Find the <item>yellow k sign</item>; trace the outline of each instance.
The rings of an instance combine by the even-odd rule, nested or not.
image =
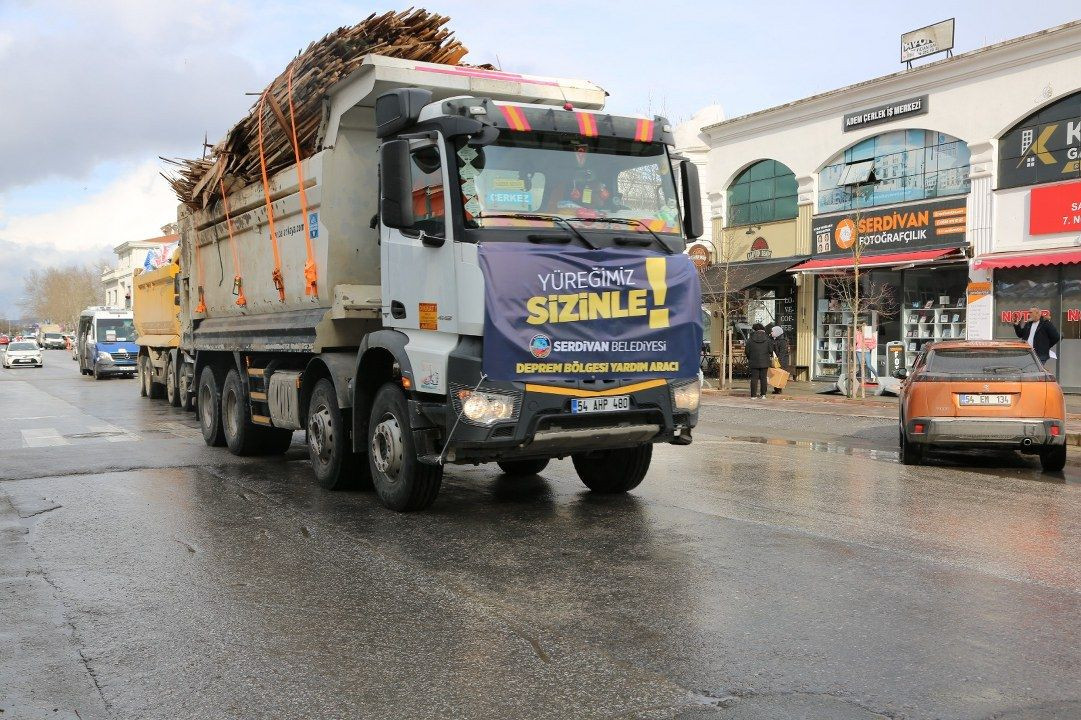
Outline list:
[[[1056,161],[1054,157],[1046,148],[1045,145],[1059,125],[1053,124],[1048,126],[1041,132],[1033,146],[1034,153],[1044,164],[1053,165]]]

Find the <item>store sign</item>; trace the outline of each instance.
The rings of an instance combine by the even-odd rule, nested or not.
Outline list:
[[[1002,136],[999,141],[999,188],[1015,187],[1081,178],[1081,93],[1075,93],[1045,107]]]
[[[851,255],[857,238],[862,245],[862,253],[873,254],[923,249],[964,244],[966,224],[966,199],[962,197],[883,208],[871,208],[861,211],[858,216],[855,212],[838,213],[813,217],[812,224],[815,256]]]
[[[892,121],[897,119],[926,114],[928,110],[928,94],[914,98],[906,99],[858,112],[844,115],[843,122],[843,132],[851,131]]]
[[[1031,189],[1030,195],[1030,216],[1029,231],[1030,235],[1054,234],[1081,230],[1081,181],[1065,184]]]
[[[999,318],[1000,322],[1014,325],[1028,323],[1032,318],[1031,310],[1025,310],[1001,310]],[[1040,315],[1044,318],[1050,318],[1051,314],[1050,310],[1040,309]]]
[[[768,242],[765,237],[757,236],[752,243],[747,254],[747,260],[760,260],[772,258],[772,251],[769,246]]]
[[[695,267],[699,269],[703,269],[707,267],[711,264],[711,254],[708,248],[703,244],[694,244],[688,249],[687,253]]]
[[[952,18],[941,22],[905,33],[901,37],[901,62],[910,62],[915,59],[950,50],[954,47],[955,19]]]

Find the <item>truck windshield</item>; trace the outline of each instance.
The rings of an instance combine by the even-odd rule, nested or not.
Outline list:
[[[134,327],[133,320],[129,318],[102,318],[97,321],[97,338],[99,342],[131,342],[136,339],[136,335]]]
[[[465,210],[465,227],[471,228],[552,226],[560,221],[538,217],[546,214],[571,221],[581,229],[619,226],[621,232],[680,234],[681,229],[675,185],[665,145],[622,138],[598,138],[539,132],[504,132],[494,144],[478,148],[466,146],[456,152]],[[509,215],[532,216],[518,218]]]

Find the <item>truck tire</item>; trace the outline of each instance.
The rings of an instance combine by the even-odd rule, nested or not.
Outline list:
[[[251,420],[249,400],[238,371],[234,368],[228,371],[221,393],[221,423],[226,445],[234,455],[243,456],[258,454],[264,450],[265,430],[270,429],[256,425]]]
[[[538,474],[544,470],[549,463],[549,459],[529,459],[525,460],[498,461],[497,464],[504,474],[511,476],[529,476]]]
[[[1067,459],[1067,448],[1065,444],[1053,447],[1044,451],[1040,455],[1040,459],[1042,470],[1048,472],[1059,472],[1063,470]]]
[[[141,397],[148,397],[149,395],[147,384],[147,371],[146,366],[148,358],[145,356],[140,356],[137,363],[137,375]]]
[[[201,428],[205,443],[209,446],[225,446],[225,439],[221,416],[221,386],[217,375],[212,367],[206,365],[201,372],[198,387],[198,414]]]
[[[643,444],[635,447],[577,454],[572,456],[572,461],[578,476],[591,491],[604,494],[622,493],[633,489],[639,485],[648,471],[652,454],[652,444]]]
[[[103,379],[105,375],[99,371],[99,367],[96,361],[91,372],[95,381],[99,381]],[[149,396],[152,398],[156,397],[153,393]]]
[[[164,374],[165,382],[165,394],[169,405],[173,407],[179,407],[180,403],[179,394],[177,386],[177,379],[174,375],[174,365],[171,356],[167,355]]]
[[[314,475],[319,485],[326,490],[340,490],[353,487],[369,490],[372,486],[372,480],[367,458],[352,451],[352,444],[348,434],[348,425],[338,406],[336,394],[331,380],[324,378],[317,382],[311,394],[307,414],[306,441]]]
[[[180,379],[186,382],[178,382],[178,393],[180,396],[180,408],[185,411],[190,411],[194,409],[194,390],[191,374],[193,373],[193,368],[190,363],[182,362],[180,368]]]
[[[376,393],[370,413],[367,442],[370,471],[375,490],[385,507],[402,512],[421,510],[432,504],[440,489],[443,472],[443,466],[421,463],[418,459],[411,430],[406,399],[403,393],[395,384],[386,383]]]

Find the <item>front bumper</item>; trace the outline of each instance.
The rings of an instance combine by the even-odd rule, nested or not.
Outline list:
[[[1042,448],[1065,444],[1065,424],[1063,420],[1039,418],[992,418],[962,417],[956,418],[932,417],[910,419],[905,423],[906,441],[917,445],[943,447],[993,447],[1035,452]],[[916,427],[922,425],[924,432],[916,432]]]
[[[4,363],[10,367],[21,365],[28,366],[34,366],[42,364],[42,358],[40,357],[20,356],[22,357],[5,358]]]
[[[100,360],[96,361],[96,367],[98,374],[102,375],[119,374],[134,374],[137,369],[136,362],[133,359],[129,360],[115,360],[111,362]]]
[[[417,445],[421,455],[437,455],[446,447],[446,461],[457,463],[487,462],[497,460],[564,457],[573,453],[630,447],[646,443],[690,444],[699,412],[675,409],[672,386],[688,380],[662,381],[568,381],[562,384],[486,381],[479,387],[481,391],[511,394],[516,397],[517,419],[481,426],[459,418],[460,405],[455,400],[458,390],[475,388],[481,376],[479,342],[476,349],[461,346],[448,363],[449,401],[416,399],[411,402],[413,428],[417,428]],[[630,395],[630,409],[623,411],[575,414],[571,412],[572,399],[593,396],[599,392],[609,395]]]

